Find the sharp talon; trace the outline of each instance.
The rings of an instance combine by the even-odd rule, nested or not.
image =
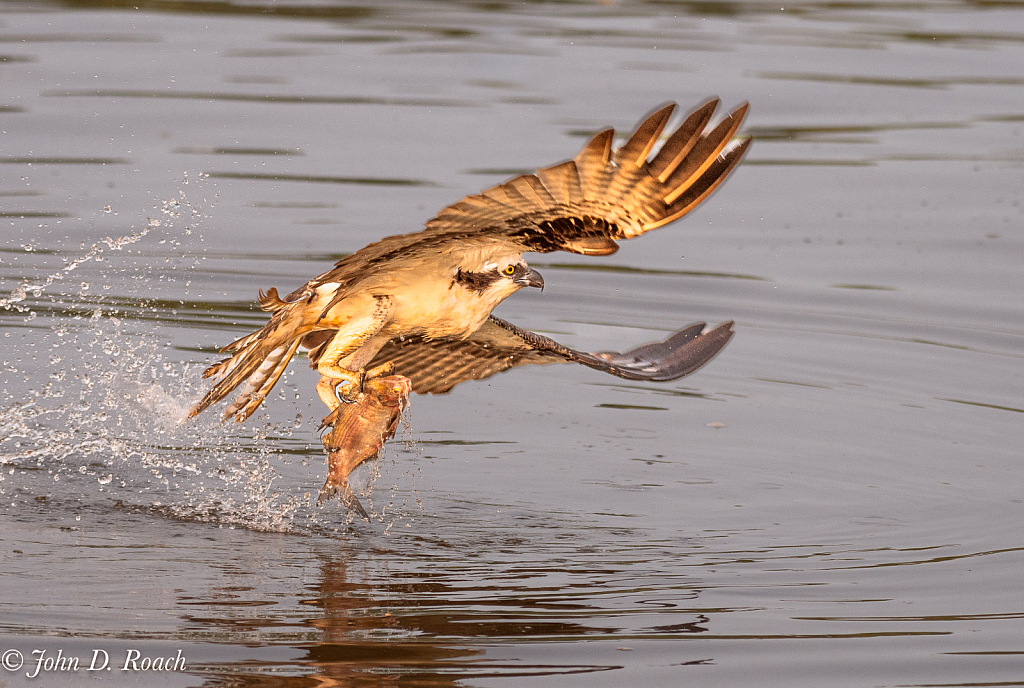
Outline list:
[[[342,391],[342,386],[353,386],[353,383],[343,381],[335,386],[335,396],[341,404],[351,404],[356,403],[357,399],[354,397],[350,397]],[[358,397],[358,391],[355,396]]]

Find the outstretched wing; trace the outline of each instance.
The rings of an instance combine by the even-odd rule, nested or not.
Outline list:
[[[605,352],[589,353],[568,348],[547,337],[517,327],[492,315],[481,328],[465,340],[442,338],[429,340],[422,337],[409,337],[392,340],[380,350],[370,365],[375,366],[391,360],[395,363],[396,373],[412,379],[414,393],[448,393],[455,385],[468,380],[480,380],[521,365],[540,365],[552,363],[574,362],[624,378],[633,380],[670,381],[690,374],[708,362],[723,348],[733,335],[731,320],[704,333],[705,323],[692,324],[662,342],[645,345],[624,353]]]
[[[519,251],[549,252],[561,250],[590,255],[607,255],[617,250],[616,240],[632,238],[680,218],[711,194],[726,178],[749,147],[750,139],[733,139],[749,106],[743,104],[710,130],[708,125],[719,102],[716,98],[691,113],[650,157],[676,106],[673,102],[648,115],[624,145],[612,152],[613,128],[598,132],[575,159],[519,177],[446,207],[418,233],[387,237],[339,261],[335,268],[315,279],[312,284],[338,284],[339,298],[364,276],[386,268],[395,260],[417,255],[428,255],[481,243],[503,243]]]
[[[591,255],[606,255],[618,249],[615,240],[632,238],[678,219],[698,205],[726,178],[748,148],[750,140],[732,141],[748,107],[744,104],[709,131],[705,131],[719,100],[714,99],[689,115],[652,158],[648,159],[676,106],[673,102],[653,112],[640,125],[624,145],[612,152],[613,128],[599,132],[574,160],[518,177],[447,207],[425,226],[427,232],[457,231],[468,227],[483,228],[506,237],[527,251],[546,252],[562,250]]]

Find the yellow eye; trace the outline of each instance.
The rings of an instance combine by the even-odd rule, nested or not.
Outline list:
[[[514,274],[517,268],[513,265],[508,265],[504,270],[505,275],[510,275],[510,276]]]

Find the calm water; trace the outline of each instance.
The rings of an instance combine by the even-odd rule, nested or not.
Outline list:
[[[69,0],[0,3],[0,576],[0,652],[17,649],[27,660],[19,671],[0,670],[1,686],[150,685],[185,686],[935,686],[1024,685],[1024,75],[1024,2],[871,3],[341,4]],[[520,293],[498,308],[500,316],[587,350],[617,349],[656,339],[689,322],[737,320],[737,337],[707,369],[674,384],[635,384],[569,365],[518,370],[435,397],[414,397],[408,424],[376,467],[359,468],[354,481],[372,490],[373,523],[350,523],[342,510],[309,505],[325,474],[312,372],[297,360],[265,411],[245,425],[177,421],[205,388],[198,375],[216,349],[264,321],[254,304],[258,288],[291,289],[373,239],[417,228],[443,206],[517,173],[573,156],[591,132],[608,124],[624,130],[667,99],[690,108],[711,95],[752,106],[745,130],[756,140],[744,163],[701,210],[600,260],[555,253],[532,258],[548,280],[545,293]],[[185,670],[155,674],[119,670],[130,650],[149,657],[184,656]],[[32,673],[39,652],[81,658],[79,671]],[[107,651],[117,671],[85,672],[94,649]]]

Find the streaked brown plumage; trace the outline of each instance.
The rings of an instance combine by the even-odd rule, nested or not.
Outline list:
[[[662,343],[649,344],[624,353],[608,352],[588,353],[571,349],[541,335],[521,329],[492,315],[481,328],[465,339],[443,338],[430,340],[420,337],[392,340],[381,349],[370,365],[377,365],[387,361],[393,362],[397,371],[410,377],[415,392],[438,394],[450,391],[455,385],[468,380],[480,380],[520,365],[541,365],[571,361],[627,379],[658,381],[674,380],[689,374],[706,363],[725,346],[733,334],[732,320],[705,332],[706,323],[691,324]]]
[[[543,279],[522,260],[521,253],[563,250],[588,255],[609,255],[618,249],[617,240],[632,238],[682,217],[715,190],[740,160],[751,141],[733,139],[748,106],[742,105],[711,129],[707,128],[718,102],[714,99],[691,113],[650,157],[676,105],[664,106],[646,118],[622,147],[612,151],[613,129],[598,132],[575,159],[511,180],[445,208],[419,232],[388,237],[358,251],[282,299],[274,288],[260,295],[260,306],[273,314],[265,327],[228,345],[229,358],[209,368],[204,375],[220,379],[190,413],[196,415],[244,383],[243,391],[223,415],[241,421],[253,413],[279,378],[298,346],[310,349],[310,362],[321,372],[320,397],[333,411],[343,398],[357,395],[365,380],[394,371],[411,378],[415,392],[442,392],[467,379],[479,379],[521,364],[573,361],[630,379],[670,380],[686,375],[710,360],[732,336],[731,321],[703,334],[703,324],[687,328],[665,342],[621,354],[589,354],[571,349],[490,316],[492,309],[523,286],[543,286]]]

